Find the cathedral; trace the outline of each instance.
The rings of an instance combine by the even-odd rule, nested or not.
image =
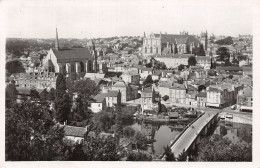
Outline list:
[[[178,35],[174,34],[166,34],[168,33],[162,34],[163,33],[157,34],[153,34],[153,33],[148,36],[144,33],[143,41],[142,54],[144,57],[153,55],[164,56],[162,55],[177,54],[192,54],[194,49],[194,48],[198,47],[201,43],[194,35],[190,35],[189,36],[187,32],[182,32]],[[205,42],[207,39],[206,37]]]
[[[86,72],[87,73],[92,72],[96,72],[98,67],[97,66],[97,54],[96,54],[94,42],[91,40],[92,45],[91,45],[87,48],[81,48],[61,49],[59,46],[58,33],[56,28],[56,33],[55,48],[51,49],[50,50],[45,58],[44,57],[43,64],[44,70],[48,72],[62,73],[69,77],[69,75],[73,79],[79,78],[83,78]]]

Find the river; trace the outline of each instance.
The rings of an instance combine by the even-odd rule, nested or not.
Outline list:
[[[143,123],[145,122],[139,123],[137,122],[132,125],[132,127],[137,131],[139,131],[145,134],[149,139],[153,139],[155,140],[147,150],[152,154],[155,155],[159,156],[160,155],[164,152],[164,147],[171,144],[169,143],[172,141],[179,135],[186,125],[187,124],[181,124],[183,125],[177,124],[169,124]]]

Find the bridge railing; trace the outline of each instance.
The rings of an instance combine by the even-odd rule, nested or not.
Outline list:
[[[183,134],[188,128],[202,116],[206,113],[203,113],[201,114],[195,119],[184,128],[184,129],[175,139],[170,145],[170,149],[174,144]],[[165,154],[164,151],[163,153],[160,157],[161,160],[162,158]]]

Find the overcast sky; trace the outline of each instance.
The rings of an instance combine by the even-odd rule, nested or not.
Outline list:
[[[60,38],[87,38],[106,37],[127,35],[136,36],[142,36],[145,30],[146,34],[154,33],[158,33],[179,34],[179,32],[184,30],[189,32],[189,34],[199,34],[203,31],[207,31],[216,35],[225,35],[238,36],[238,34],[252,34],[252,11],[251,4],[245,4],[244,1],[217,1],[213,0],[203,1],[191,1],[187,0],[183,1],[169,1],[163,0],[159,1],[155,0],[125,1],[103,0],[95,1],[76,1],[77,0],[63,1],[54,1],[47,1],[25,1],[18,3],[13,3],[5,4],[5,15],[6,13],[5,28],[7,37],[28,38],[55,38],[55,27],[57,26]]]

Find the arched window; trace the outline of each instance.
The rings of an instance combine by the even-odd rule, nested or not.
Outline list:
[[[83,62],[80,62],[80,69],[81,67],[80,72],[84,72],[85,70],[84,71],[84,66]]]
[[[158,47],[156,47],[156,52],[158,55]]]
[[[152,53],[152,47],[150,47],[150,53]]]

